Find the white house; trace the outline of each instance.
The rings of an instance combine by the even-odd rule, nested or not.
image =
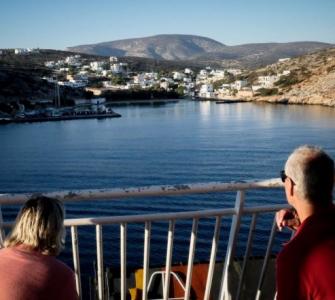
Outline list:
[[[128,65],[127,63],[115,63],[110,66],[110,71],[111,69],[112,73],[117,74],[123,73],[127,73]]]
[[[243,87],[247,86],[248,83],[247,80],[236,80],[232,85],[231,83],[231,88],[234,89],[238,90],[238,91],[242,89]]]
[[[156,72],[146,72],[145,74],[145,78],[150,79],[157,80],[158,78],[158,73]]]
[[[223,79],[225,76],[225,71],[223,70],[212,70],[210,73],[211,75],[217,79]]]
[[[272,88],[275,82],[278,81],[279,77],[278,75],[271,75],[269,76],[259,76],[258,79],[259,85],[260,85],[264,88]]]
[[[39,51],[39,49],[38,48],[34,49],[36,48],[16,48],[14,51],[15,54],[18,55],[26,54],[31,53],[38,53]]]
[[[214,92],[213,85],[211,84],[203,84],[200,89],[199,92],[199,97],[204,98],[213,98],[214,94]]]
[[[160,88],[164,89],[165,90],[169,90],[169,87],[170,85],[168,81],[163,81],[161,82],[160,83]]]
[[[75,66],[80,66],[81,64],[79,60],[80,59],[80,55],[76,55],[74,56],[69,56],[65,58],[65,62],[70,65]]]
[[[91,62],[90,65],[91,69],[95,71],[102,71],[105,64],[105,62],[101,61],[93,61],[95,62]]]
[[[174,73],[173,71],[173,79],[176,80],[183,80],[184,77],[185,79],[185,74],[180,72],[175,71]]]
[[[278,59],[278,62],[285,62],[290,60],[292,58],[282,58]]]
[[[118,58],[114,56],[111,56],[109,59],[109,60],[111,63],[115,63],[118,62]]]
[[[239,69],[235,69],[231,68],[233,69],[227,69],[226,71],[231,74],[235,76],[239,75],[243,72]]]
[[[14,50],[14,53],[17,55],[25,54],[28,53],[28,49],[26,48],[18,48]]]
[[[55,67],[55,62],[53,61],[48,61],[44,63],[45,66],[49,68],[51,68]]]
[[[194,72],[189,68],[185,68],[184,73],[188,75],[193,75]]]
[[[280,74],[277,75],[280,76],[286,76],[290,75],[291,71],[289,70],[285,70]]]

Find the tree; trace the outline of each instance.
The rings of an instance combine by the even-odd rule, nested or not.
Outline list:
[[[179,85],[177,89],[176,90],[176,91],[180,96],[184,96],[184,87],[180,85]]]
[[[125,78],[120,75],[113,75],[111,78],[111,83],[114,85],[125,85],[126,83],[126,82]]]

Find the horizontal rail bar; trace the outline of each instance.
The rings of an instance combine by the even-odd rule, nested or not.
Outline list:
[[[101,225],[116,224],[124,222],[131,223],[137,223],[149,221],[151,222],[156,221],[167,221],[172,219],[176,220],[180,219],[197,218],[206,218],[220,216],[229,216],[235,214],[235,208],[228,208],[226,209],[207,210],[197,211],[193,211],[181,212],[148,214],[140,215],[113,216],[109,217],[80,218],[68,219],[64,221],[64,226],[78,226]],[[275,212],[281,209],[288,208],[291,206],[284,204],[282,205],[272,205],[253,207],[244,207],[241,214],[264,213],[268,213]],[[3,227],[7,228],[12,226],[14,222],[4,222]]]
[[[95,200],[118,199],[134,197],[162,196],[171,195],[178,195],[221,192],[241,190],[245,190],[267,188],[278,188],[283,186],[283,184],[279,178],[272,179],[257,181],[233,182],[229,183],[217,182],[189,184],[167,185],[158,186],[136,187],[126,188],[104,189],[81,190],[65,191],[59,191],[35,194],[31,193],[15,194],[0,194],[0,204],[21,204],[23,203],[33,196],[43,194],[44,196],[57,198],[65,202],[89,200]]]

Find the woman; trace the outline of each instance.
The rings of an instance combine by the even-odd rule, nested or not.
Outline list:
[[[74,274],[72,270],[63,263],[55,258],[60,252],[64,245],[65,230],[63,225],[64,219],[64,212],[62,204],[59,200],[45,197],[37,197],[27,201],[18,215],[13,229],[5,241],[5,248],[0,250],[0,300],[43,299],[78,299],[75,285]]]

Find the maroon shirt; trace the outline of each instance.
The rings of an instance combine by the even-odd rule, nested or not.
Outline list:
[[[277,300],[298,300],[302,299],[315,300],[335,300],[335,209],[331,207],[328,211],[315,214],[306,219],[300,226],[292,240],[284,246],[277,258]]]
[[[0,300],[18,300],[29,299],[40,300],[44,299],[53,300],[60,299],[71,300],[78,299],[75,285],[74,274],[72,270],[63,263],[52,256],[43,255],[37,252],[25,250],[19,247],[13,248],[5,248],[0,250]]]

